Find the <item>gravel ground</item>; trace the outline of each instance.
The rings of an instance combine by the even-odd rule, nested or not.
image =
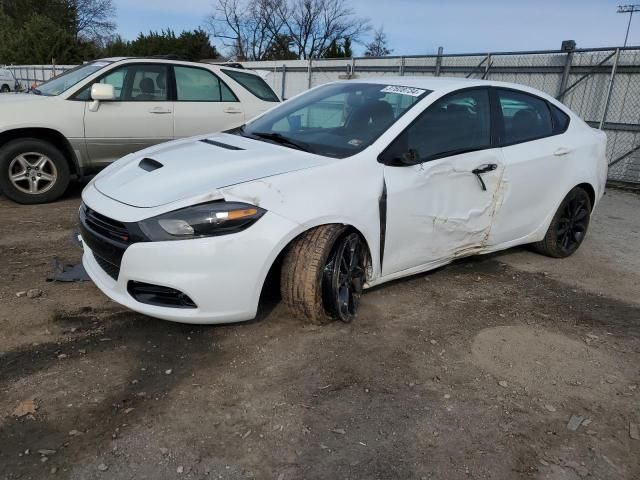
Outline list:
[[[215,327],[194,327],[158,321],[128,311],[106,299],[91,283],[46,283],[54,261],[79,262],[81,252],[72,241],[80,195],[78,187],[65,200],[45,206],[19,206],[0,199],[0,479],[180,479],[184,478],[257,479],[600,479],[640,479],[640,255],[640,196],[611,189],[595,214],[587,240],[575,257],[555,261],[521,249],[461,261],[436,271],[384,285],[365,294],[360,315],[354,323],[310,326],[287,314],[275,295],[267,295],[255,322]]]

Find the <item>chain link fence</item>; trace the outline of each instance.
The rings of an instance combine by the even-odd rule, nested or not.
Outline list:
[[[594,128],[603,128],[608,137],[609,180],[640,184],[640,48],[609,48],[550,51],[508,52],[469,54],[340,59],[301,61],[244,62],[245,68],[260,71],[276,92],[285,99],[321,84],[344,79],[389,76],[439,76],[487,79],[517,83],[533,87],[559,99]]]
[[[610,165],[609,180],[640,184],[640,47],[547,51],[503,52],[467,54],[383,57],[379,58],[364,57],[348,59],[327,59],[252,62],[242,62],[246,68],[258,71],[284,100],[315,86],[338,80],[386,76],[443,76],[487,79],[518,83],[536,88],[560,100],[593,127],[603,129],[608,135],[607,153]],[[5,67],[13,72],[23,89],[27,90],[34,83],[38,84],[74,66],[28,65]]]

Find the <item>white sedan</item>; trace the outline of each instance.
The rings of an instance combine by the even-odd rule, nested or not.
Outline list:
[[[97,176],[84,190],[79,222],[85,247],[83,264],[96,285],[112,299],[136,311],[167,320],[190,323],[221,323],[254,319],[267,273],[280,274],[282,300],[297,316],[316,322],[334,319],[349,322],[356,316],[362,289],[445,265],[457,258],[531,243],[538,252],[557,258],[571,256],[584,240],[592,210],[603,195],[607,176],[606,137],[548,95],[524,86],[490,81],[437,78],[388,77],[326,84],[296,97],[232,131],[171,142],[124,157]]]

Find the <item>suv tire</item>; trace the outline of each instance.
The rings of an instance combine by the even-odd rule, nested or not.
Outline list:
[[[49,142],[33,138],[24,138],[10,141],[0,149],[0,189],[10,199],[22,204],[34,204],[51,202],[59,198],[67,189],[70,179],[70,170],[67,160],[60,150]]]

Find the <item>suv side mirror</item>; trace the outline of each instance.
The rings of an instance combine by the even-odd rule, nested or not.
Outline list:
[[[111,101],[115,100],[115,91],[113,85],[108,84],[94,83],[91,88],[91,98],[93,101],[89,107],[90,111],[94,112],[98,110],[100,102],[103,101]]]

